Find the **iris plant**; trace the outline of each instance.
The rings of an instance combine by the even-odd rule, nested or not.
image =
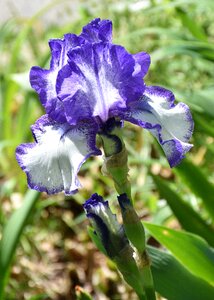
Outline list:
[[[30,74],[31,85],[38,94],[46,112],[31,128],[35,139],[35,143],[22,144],[17,148],[16,155],[21,168],[26,172],[30,188],[46,192],[50,194],[63,191],[67,194],[73,194],[80,186],[77,174],[84,161],[92,155],[100,155],[101,151],[96,147],[96,135],[102,135],[106,124],[111,120],[120,121],[127,121],[149,130],[158,141],[163,149],[171,167],[177,165],[192,146],[188,142],[193,132],[193,122],[188,106],[183,103],[174,104],[174,96],[172,92],[157,86],[146,86],[143,79],[149,69],[150,61],[150,56],[144,52],[133,54],[128,53],[124,47],[112,43],[112,23],[108,20],[95,19],[84,27],[80,35],[70,34],[65,34],[63,39],[52,39],[49,43],[51,51],[50,69],[48,70],[37,67],[32,68]]]
[[[36,90],[45,109],[46,114],[37,120],[31,128],[36,142],[19,145],[16,151],[17,159],[22,169],[26,172],[29,186],[33,189],[51,194],[63,191],[68,195],[74,193],[80,186],[77,174],[84,161],[92,155],[100,155],[101,151],[97,148],[96,139],[99,135],[104,151],[104,157],[103,172],[112,178],[116,188],[123,221],[122,226],[118,222],[116,216],[112,214],[108,202],[103,200],[101,196],[94,194],[86,202],[84,206],[87,216],[90,220],[95,231],[94,242],[96,239],[106,255],[113,260],[126,281],[135,290],[140,300],[155,300],[155,294],[149,259],[147,254],[144,228],[132,204],[131,193],[131,186],[128,180],[127,154],[121,132],[125,120],[150,131],[157,140],[163,149],[171,167],[177,165],[192,146],[189,142],[193,129],[193,121],[188,106],[183,103],[174,104],[174,96],[171,91],[157,86],[146,86],[143,79],[149,69],[150,61],[150,56],[144,52],[133,54],[128,53],[123,47],[112,43],[112,23],[108,20],[95,19],[83,28],[82,33],[78,36],[74,34],[66,34],[63,39],[54,39],[49,42],[51,53],[50,69],[46,70],[39,67],[32,67],[30,74],[30,80],[32,87]]]

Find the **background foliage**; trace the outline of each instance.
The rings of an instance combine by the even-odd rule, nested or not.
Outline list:
[[[0,289],[5,286],[5,300],[21,299],[75,299],[75,286],[80,285],[93,295],[94,299],[135,299],[129,287],[125,286],[111,264],[91,243],[86,228],[87,222],[83,213],[82,203],[95,191],[109,199],[117,212],[116,195],[111,180],[101,175],[102,158],[93,158],[86,162],[80,172],[80,178],[84,187],[78,194],[66,198],[62,195],[50,196],[27,191],[26,180],[15,159],[14,152],[17,144],[33,140],[29,127],[43,112],[37,96],[29,86],[28,75],[31,66],[36,65],[49,68],[49,56],[48,39],[62,37],[66,32],[80,33],[82,26],[95,17],[112,19],[114,26],[114,42],[122,45],[132,53],[143,51],[150,53],[152,60],[151,68],[145,80],[147,84],[160,85],[170,89],[174,92],[178,101],[186,102],[191,108],[195,124],[195,129],[192,141],[194,147],[185,160],[175,169],[170,169],[165,158],[158,145],[148,133],[130,125],[125,125],[124,137],[129,154],[130,176],[135,204],[141,219],[151,222],[147,225],[148,233],[148,244],[160,248],[160,242],[171,252],[165,256],[165,261],[170,270],[177,267],[182,275],[180,285],[182,289],[185,285],[185,278],[191,278],[192,286],[206,286],[208,300],[212,290],[208,284],[214,284],[208,269],[205,273],[207,249],[208,245],[214,246],[213,223],[214,217],[214,164],[213,160],[214,150],[214,81],[214,24],[214,4],[212,0],[176,1],[165,0],[131,1],[98,1],[78,1],[75,19],[60,25],[54,24],[45,25],[41,18],[56,5],[61,8],[59,1],[54,2],[29,19],[12,18],[0,26],[0,49],[1,53],[0,68],[0,169],[1,199],[0,212],[1,258]],[[154,227],[151,223],[196,234],[202,237],[206,245],[201,251],[204,268],[199,269],[197,262],[201,256],[194,257],[191,261],[171,246],[170,241],[165,241],[162,227]],[[175,289],[176,271],[170,286],[164,288],[164,276],[161,282],[155,281],[159,293],[168,299],[196,299],[185,294],[179,298],[175,298],[170,291]],[[191,253],[199,246],[194,237],[185,235],[181,242],[185,245],[184,252]],[[159,250],[151,248],[151,256],[154,260],[153,272],[158,272],[163,259],[158,260]],[[175,244],[179,246],[177,233],[171,232]],[[16,211],[9,223],[7,219]],[[198,277],[204,280],[199,282]],[[192,278],[192,273],[197,276]]]

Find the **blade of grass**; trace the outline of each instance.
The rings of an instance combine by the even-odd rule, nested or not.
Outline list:
[[[149,231],[151,235],[167,248],[175,257],[184,266],[191,272],[196,276],[202,279],[207,282],[211,285],[214,285],[214,276],[213,278],[214,270],[214,252],[212,248],[201,238],[199,236],[182,231],[178,231],[170,229],[166,227],[156,225],[149,223],[144,222],[145,228]]]
[[[23,231],[31,213],[40,195],[37,191],[30,190],[26,193],[23,204],[18,210],[13,213],[11,217],[6,224],[3,230],[2,238],[0,242],[0,268],[1,272],[0,289],[0,300],[4,300],[4,290],[8,280],[11,263],[15,253],[20,237]]]
[[[184,229],[191,232],[199,235],[205,239],[210,245],[214,247],[214,231],[201,217],[197,212],[193,210],[193,208],[187,203],[174,191],[169,186],[165,181],[161,179],[157,176],[153,176],[154,181],[157,186],[160,193],[161,197],[165,198],[165,199],[180,223]]]
[[[214,185],[209,182],[206,177],[198,166],[195,165],[191,162],[186,159],[184,160],[183,160],[181,164],[174,169],[174,171],[186,184],[192,191],[194,193],[202,199],[205,207],[210,215],[210,216],[214,221]]]
[[[183,24],[191,33],[194,37],[198,39],[203,41],[207,41],[207,38],[205,33],[202,27],[196,22],[191,18],[190,17],[182,8],[177,8],[176,10],[177,14],[180,18]]]
[[[156,291],[161,294],[164,298],[172,300],[188,300],[192,299],[197,300],[201,300],[203,299],[210,300],[214,299],[214,291],[213,287],[203,280],[195,276],[190,272],[181,264],[170,254],[150,246],[149,245],[148,250],[152,263],[151,267],[155,286]]]

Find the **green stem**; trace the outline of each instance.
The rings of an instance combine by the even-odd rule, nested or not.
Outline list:
[[[146,295],[146,299],[149,300],[156,300],[155,292],[154,287],[153,279],[151,270],[150,265],[150,263],[148,255],[145,251],[142,257],[142,259],[139,266],[138,265],[139,269],[142,280],[144,290]]]
[[[122,150],[122,151],[118,153],[114,154],[110,156],[105,156],[104,163],[102,170],[102,172],[106,175],[110,175],[113,180],[115,187],[115,188],[119,195],[125,193],[126,193],[129,199],[131,200],[131,185],[128,179],[128,168],[127,164],[128,160],[127,152],[124,144]]]

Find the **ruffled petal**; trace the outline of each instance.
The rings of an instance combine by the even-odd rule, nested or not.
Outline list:
[[[53,39],[49,41],[51,51],[51,55],[50,70],[43,69],[39,67],[32,67],[30,74],[30,81],[31,85],[39,95],[41,103],[45,108],[47,114],[53,119],[57,121],[62,123],[66,121],[63,103],[58,99],[56,91],[56,80],[59,70],[67,63],[68,59],[67,52],[71,49],[75,48],[83,43],[83,39],[73,34],[66,34],[63,39]]]
[[[21,144],[16,151],[16,157],[18,162],[23,170],[27,175],[29,187],[39,191],[44,191],[49,194],[53,194],[62,191],[66,194],[72,194],[81,186],[77,176],[78,171],[85,160],[92,155],[99,155],[102,153],[95,147],[96,133],[97,129],[95,124],[89,123],[79,124],[79,126],[70,126],[68,123],[60,124],[51,120],[46,115],[37,120],[37,122],[32,126],[32,130],[36,143]]]
[[[131,103],[129,109],[123,114],[122,118],[149,130],[157,139],[163,149],[171,167],[177,166],[184,157],[184,154],[191,149],[192,145],[188,143],[188,142],[192,135],[194,125],[189,108],[186,104],[182,103],[174,104],[174,95],[170,91],[160,87],[151,86],[146,88],[142,98],[139,101]]]
[[[133,58],[123,47],[106,43],[98,43],[94,44],[86,44],[69,52],[69,65],[67,65],[59,72],[57,80],[57,94],[64,104],[67,119],[70,124],[75,124],[81,119],[90,117],[92,118],[99,117],[103,122],[107,121],[109,117],[115,116],[110,112],[124,109],[129,101],[137,101],[144,91],[144,83],[140,75],[133,76],[135,61]]]
[[[50,62],[51,69],[60,69],[66,64],[68,60],[68,56],[67,55],[68,51],[82,45],[84,43],[84,39],[81,37],[74,34],[68,33],[69,34],[65,34],[63,39],[52,39],[49,41],[49,45],[51,50],[51,64]]]
[[[45,70],[39,67],[32,67],[30,74],[30,78],[31,86],[35,89],[39,96],[42,104],[45,108],[47,114],[52,118],[57,121],[62,123],[66,122],[64,107],[63,103],[58,99],[56,92],[56,80],[58,72],[57,70]]]
[[[135,69],[133,75],[134,76],[140,76],[144,77],[147,73],[151,62],[150,55],[148,53],[144,52],[140,52],[138,53],[133,55],[133,57],[136,63],[135,65]]]
[[[111,42],[112,40],[112,22],[109,20],[100,20],[100,18],[93,19],[90,23],[83,27],[82,33],[81,33],[80,37],[81,37],[87,42],[92,43],[101,42],[99,41],[107,42]]]

